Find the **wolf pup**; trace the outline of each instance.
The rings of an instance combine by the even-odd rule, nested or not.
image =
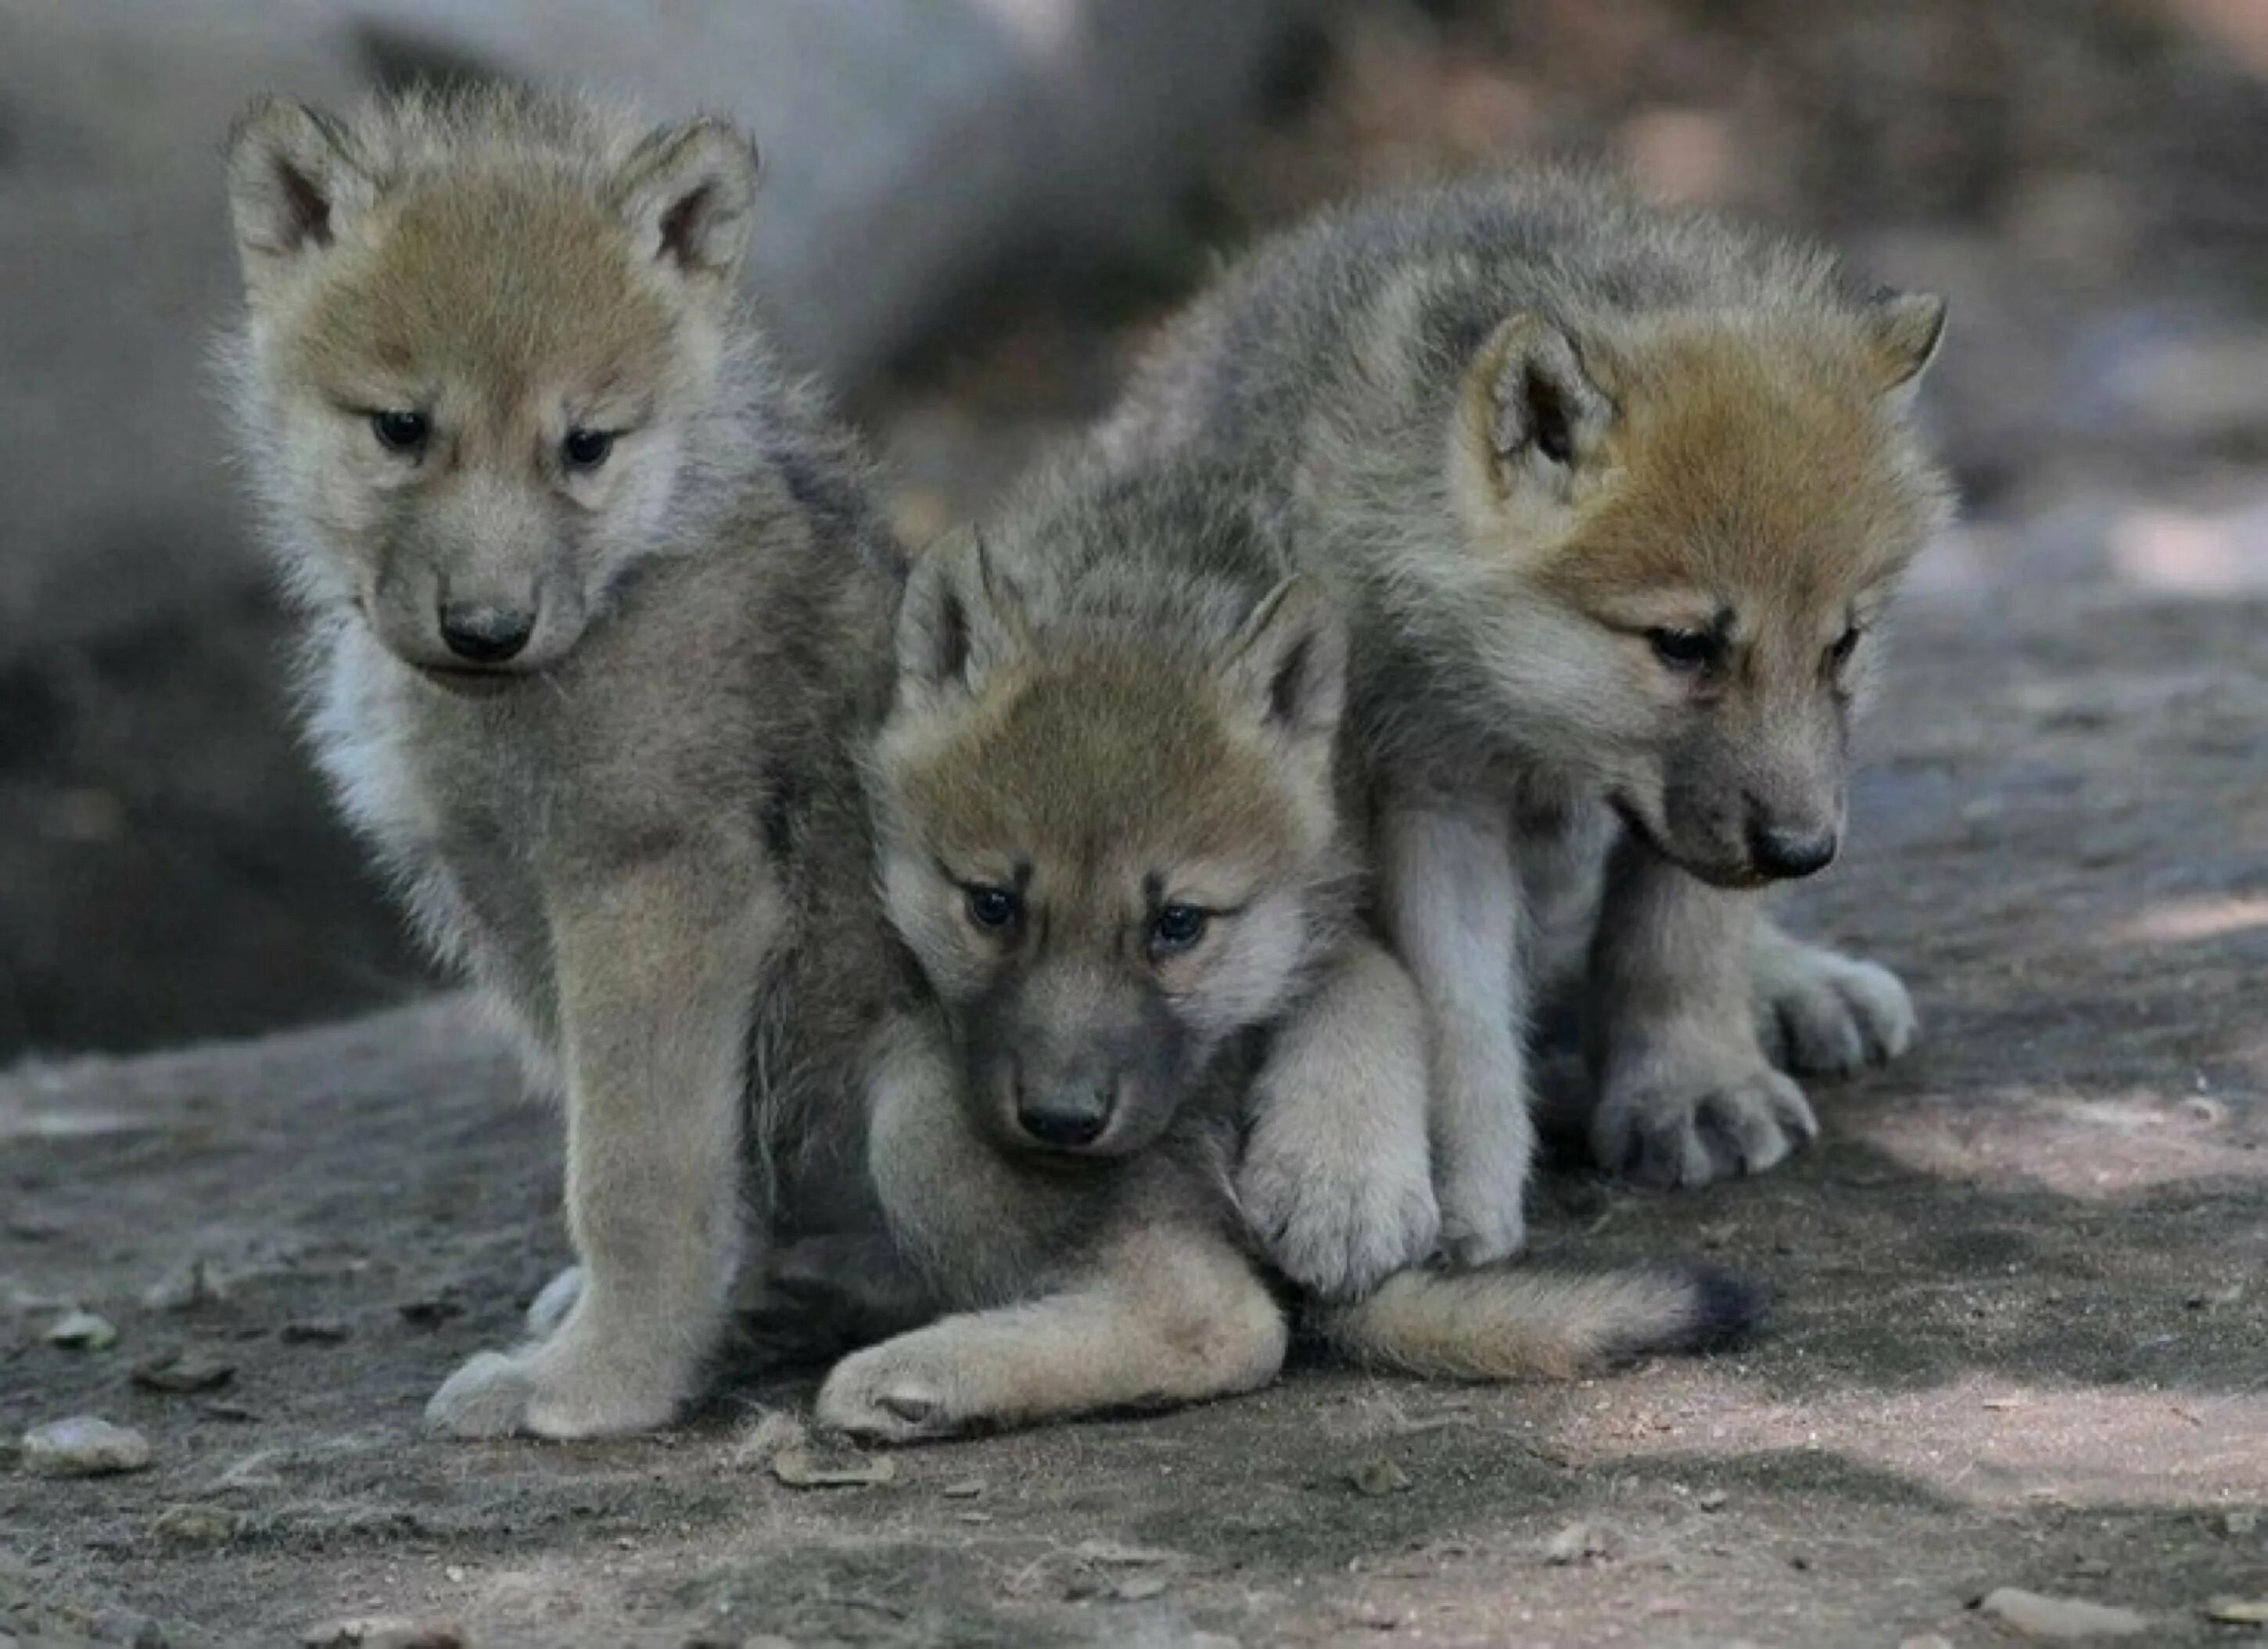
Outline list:
[[[1769,1168],[1816,1131],[1794,1073],[1840,1073],[1903,1052],[1916,1031],[1907,991],[1886,969],[1793,940],[1762,916],[1756,889],[1827,866],[1842,838],[1850,726],[1873,686],[1891,598],[1907,563],[1947,517],[1948,492],[1906,416],[1944,324],[1939,298],[1858,292],[1826,254],[1696,215],[1658,210],[1580,174],[1451,186],[1329,214],[1252,259],[1171,331],[1102,439],[1125,460],[1188,446],[1247,465],[1279,509],[1292,554],[1351,615],[1355,740],[1378,794],[1381,923],[1431,1011],[1443,1241],[1457,1258],[1483,1261],[1521,1247],[1532,1137],[1528,1037],[1545,988],[1588,967],[1582,1006],[1596,1089],[1589,1138],[1603,1165],[1674,1185]]]
[[[1402,1108],[1422,1145],[1426,1102],[1422,1008],[1390,962],[1360,939],[1332,760],[1343,697],[1344,632],[1312,583],[1283,578],[1249,512],[1250,487],[1191,468],[1101,481],[1075,470],[1041,483],[985,544],[964,537],[917,560],[899,624],[899,696],[872,763],[884,900],[933,998],[897,1016],[879,1063],[869,1161],[892,1227],[957,1314],[850,1356],[828,1375],[817,1402],[822,1423],[891,1440],[1244,1391],[1273,1378],[1286,1346],[1286,1316],[1240,1209],[1233,1167],[1247,1107],[1258,1121],[1299,1084],[1351,1071],[1374,1127]],[[1351,1353],[1402,1367],[1480,1378],[1572,1372],[1606,1358],[1712,1343],[1748,1323],[1755,1300],[1720,1277],[1667,1270],[1576,1278],[1508,1270],[1455,1277],[1411,1271],[1319,1312],[1316,1326]],[[1339,1010],[1298,1021],[1322,989]]]
[[[390,101],[344,122],[279,99],[254,105],[234,130],[227,171],[249,313],[229,357],[247,462],[307,626],[307,714],[320,762],[435,950],[484,987],[568,1113],[566,1203],[581,1286],[548,1340],[515,1354],[476,1357],[441,1388],[427,1415],[445,1430],[580,1437],[659,1425],[696,1391],[739,1264],[785,1187],[774,1165],[813,1106],[852,1101],[831,1049],[857,1046],[859,980],[887,973],[887,953],[831,907],[843,887],[864,894],[868,847],[855,756],[885,703],[896,558],[869,515],[853,447],[770,363],[735,298],[757,173],[749,144],[714,121],[657,130],[596,107],[501,92]]]

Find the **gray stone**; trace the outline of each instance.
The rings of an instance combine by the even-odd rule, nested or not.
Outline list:
[[[151,1445],[140,1432],[92,1417],[80,1416],[38,1425],[24,1434],[18,1456],[25,1469],[34,1475],[58,1477],[95,1476],[135,1472],[146,1469],[151,1461]]]

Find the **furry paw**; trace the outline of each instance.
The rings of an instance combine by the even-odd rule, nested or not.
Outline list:
[[[1468,1267],[1488,1264],[1516,1255],[1526,1244],[1524,1199],[1527,1165],[1524,1157],[1518,1166],[1454,1161],[1445,1165],[1440,1179],[1440,1252],[1455,1265]]]
[[[956,1387],[950,1368],[934,1366],[936,1360],[901,1339],[863,1350],[837,1364],[824,1380],[815,1402],[815,1415],[821,1426],[863,1440],[902,1443],[949,1435],[964,1423],[953,1395]]]
[[[1263,1128],[1251,1140],[1239,1171],[1237,1190],[1247,1221],[1263,1243],[1269,1258],[1294,1284],[1326,1299],[1366,1294],[1393,1271],[1422,1263],[1434,1253],[1442,1224],[1421,1134],[1414,1149],[1374,1160],[1346,1160],[1309,1137],[1272,1133]]]
[[[615,1366],[588,1354],[578,1355],[578,1341],[564,1330],[543,1345],[510,1354],[482,1351],[460,1366],[431,1397],[425,1410],[425,1423],[434,1430],[466,1439],[522,1434],[559,1439],[625,1434],[657,1429],[673,1418],[682,1399],[681,1383],[651,1367]]]
[[[1594,1158],[1603,1168],[1653,1186],[1691,1188],[1721,1179],[1767,1171],[1817,1135],[1817,1123],[1800,1086],[1761,1060],[1725,1069],[1642,1070],[1628,1079],[1609,1077],[1590,1127]]]
[[[1912,1045],[1918,1027],[1908,990],[1893,973],[1878,964],[1790,941],[1757,957],[1754,996],[1759,1039],[1773,1064],[1798,1075],[1845,1075],[1899,1057]]]

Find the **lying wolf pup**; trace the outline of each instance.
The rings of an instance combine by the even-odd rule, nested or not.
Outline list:
[[[1191,467],[1109,479],[1072,467],[1038,485],[990,541],[953,541],[917,562],[899,621],[897,702],[879,740],[872,774],[886,903],[932,996],[896,1016],[878,1067],[869,1160],[896,1234],[958,1314],[850,1356],[832,1372],[817,1401],[823,1424],[892,1440],[1248,1390],[1273,1377],[1286,1347],[1287,1315],[1239,1205],[1234,1166],[1248,1105],[1262,1123],[1277,1093],[1319,1072],[1366,1084],[1373,1117],[1397,1105],[1423,1138],[1425,1093],[1421,1011],[1387,960],[1359,937],[1350,843],[1333,784],[1345,640],[1333,613],[1306,580],[1286,579],[1252,519],[1244,484]],[[1314,1326],[1350,1353],[1411,1370],[1483,1378],[1570,1373],[1607,1358],[1713,1344],[1750,1322],[1753,1297],[1721,1277],[1673,1269],[1583,1277],[1501,1268],[1454,1276],[1404,1270],[1357,1298],[1317,1307]],[[1387,969],[1353,994],[1353,1015],[1309,1013],[1318,983],[1348,973]]]

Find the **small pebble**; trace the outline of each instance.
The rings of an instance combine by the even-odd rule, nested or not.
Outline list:
[[[782,1483],[793,1488],[827,1488],[880,1485],[892,1483],[896,1476],[896,1461],[887,1456],[863,1455],[852,1451],[789,1447],[777,1452],[769,1462],[771,1474]]]
[[[2268,1626],[2268,1598],[2248,1599],[2231,1596],[2221,1596],[2211,1600],[2202,1610],[2206,1618],[2217,1623],[2251,1626]]]
[[[206,1504],[181,1504],[166,1507],[151,1524],[151,1533],[160,1540],[184,1545],[205,1545],[224,1543],[234,1538],[242,1526],[241,1515],[229,1508]]]
[[[162,1312],[183,1312],[202,1304],[225,1299],[227,1292],[208,1260],[197,1257],[175,1267],[144,1292],[141,1300],[146,1309]]]
[[[2063,1641],[2139,1636],[2153,1630],[2148,1618],[2132,1610],[2084,1600],[2038,1594],[2015,1587],[2001,1587],[1984,1596],[1980,1609],[2022,1635],[2040,1639]]]
[[[1383,1458],[1359,1463],[1347,1472],[1347,1479],[1358,1492],[1366,1497],[1380,1497],[1409,1491],[1412,1486],[1412,1480],[1395,1462]]]
[[[1163,1577],[1153,1575],[1133,1576],[1121,1582],[1114,1588],[1113,1595],[1122,1601],[1138,1601],[1159,1596],[1167,1589],[1168,1583]]]
[[[1703,1493],[1697,1501],[1697,1505],[1702,1512],[1714,1512],[1723,1509],[1729,1502],[1729,1493],[1720,1489],[1712,1489]]]
[[[961,1480],[945,1485],[939,1492],[945,1498],[965,1499],[979,1498],[984,1493],[987,1486],[984,1479],[979,1477]]]
[[[1565,1565],[1610,1557],[1615,1544],[1611,1532],[1603,1526],[1587,1521],[1579,1521],[1562,1528],[1546,1542],[1543,1551],[1547,1562],[1555,1565]]]
[[[98,1351],[109,1349],[117,1343],[118,1331],[109,1321],[98,1314],[80,1309],[73,1309],[48,1329],[43,1337],[49,1343],[64,1349]]]
[[[146,1469],[151,1461],[151,1446],[140,1432],[92,1417],[78,1416],[33,1427],[23,1435],[19,1454],[24,1468],[35,1475],[57,1477],[93,1476],[133,1472]]]
[[[172,1394],[192,1394],[215,1390],[228,1383],[235,1373],[234,1366],[195,1351],[177,1350],[146,1359],[132,1368],[129,1377],[133,1384],[144,1389]]]
[[[2259,1526],[2258,1513],[2249,1509],[2239,1509],[2228,1513],[2223,1520],[2225,1529],[2230,1535],[2249,1536],[2257,1532]]]

